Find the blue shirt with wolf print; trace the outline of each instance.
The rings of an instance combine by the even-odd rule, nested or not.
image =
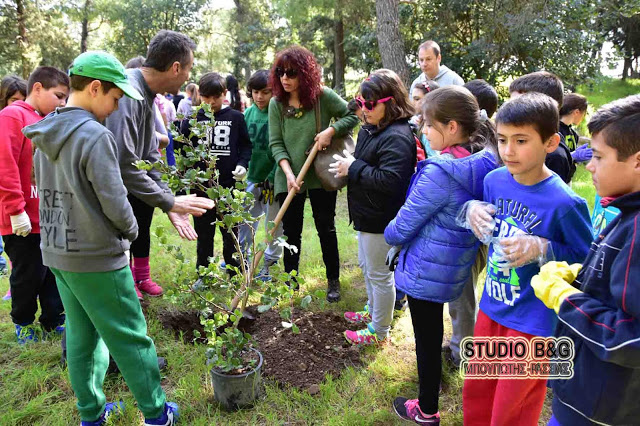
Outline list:
[[[551,243],[546,260],[565,261],[569,263],[581,263],[587,255],[592,237],[591,224],[586,201],[578,196],[555,174],[534,185],[520,185],[504,166],[488,174],[484,181],[484,200],[496,206],[496,224],[490,246],[484,290],[479,308],[497,323],[520,332],[540,336],[552,336],[557,319],[555,312],[547,307],[536,297],[529,280],[540,270],[539,263],[532,263],[516,268],[508,268],[500,255],[499,239],[525,234],[547,238]]]

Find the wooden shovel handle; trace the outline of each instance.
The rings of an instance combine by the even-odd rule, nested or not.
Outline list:
[[[273,222],[275,226],[269,231],[269,235],[273,237],[285,214],[290,204],[297,192],[295,188],[291,188],[288,193],[286,198],[282,204]],[[313,162],[318,152],[318,144],[314,143],[312,148],[296,179],[297,186],[301,186],[302,182]],[[261,250],[255,253],[251,267],[249,271],[249,277],[251,277],[246,281],[251,282],[254,272],[257,268],[264,254],[264,250]],[[237,307],[240,301],[240,297],[236,295],[231,304],[231,311],[234,311]],[[247,287],[246,282],[241,288],[239,294],[243,293]],[[243,307],[245,306],[248,298],[248,292],[247,292],[244,299]],[[269,245],[269,237],[265,238],[265,243]]]

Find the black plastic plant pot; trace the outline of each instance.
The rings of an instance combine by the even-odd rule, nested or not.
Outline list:
[[[263,389],[261,370],[263,362],[263,358],[260,352],[253,348],[251,348],[259,357],[258,365],[252,370],[246,373],[235,375],[225,374],[217,371],[213,368],[210,370],[214,392],[214,399],[222,405],[226,409],[232,411],[253,406],[256,400],[262,395]]]

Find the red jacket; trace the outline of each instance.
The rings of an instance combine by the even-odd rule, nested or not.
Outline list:
[[[33,150],[31,141],[22,134],[22,128],[38,121],[42,118],[33,107],[23,101],[17,101],[0,111],[0,235],[9,235],[13,233],[11,224],[10,216],[17,215],[25,211],[31,219],[32,233],[40,233],[39,224],[39,198],[33,175]]]

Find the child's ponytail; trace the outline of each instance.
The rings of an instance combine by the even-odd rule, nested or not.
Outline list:
[[[422,109],[423,117],[431,122],[438,122],[444,124],[454,121],[462,128],[468,138],[473,152],[486,148],[490,150],[498,157],[496,128],[487,116],[486,111],[480,110],[477,100],[469,90],[463,87],[454,85],[439,88],[427,94],[423,100]]]
[[[488,149],[493,153],[498,160],[500,160],[498,152],[497,135],[496,128],[489,118],[484,110],[480,110],[478,113],[478,121],[476,130],[470,135],[469,140],[471,145],[474,150]]]
[[[233,75],[229,74],[226,78],[226,84],[228,92],[229,92],[230,98],[229,106],[233,109],[240,111],[242,111],[242,102],[241,95],[239,91],[239,85],[237,79]]]

